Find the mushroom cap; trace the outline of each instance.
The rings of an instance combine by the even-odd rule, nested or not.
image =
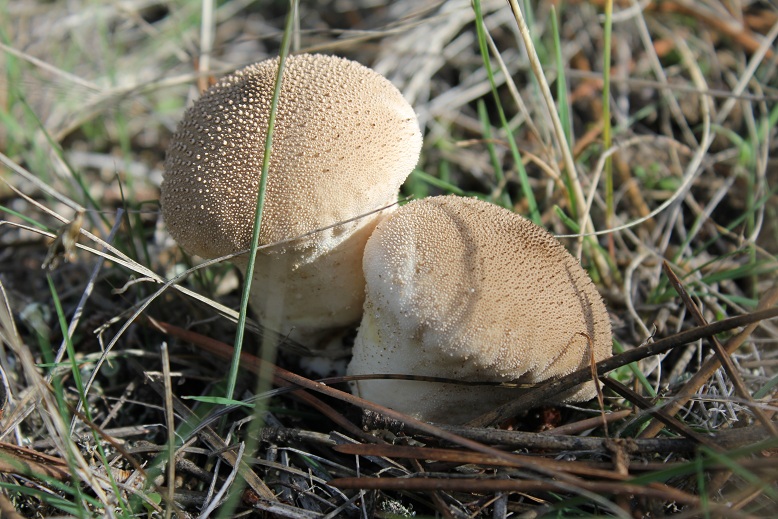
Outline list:
[[[551,234],[515,213],[478,199],[445,196],[418,200],[405,205],[380,222],[366,245],[363,265],[367,286],[363,320],[356,340],[349,374],[395,373],[442,377],[465,381],[534,383],[568,374],[589,364],[589,337],[597,362],[611,355],[611,332],[608,314],[594,284],[576,260]],[[354,385],[358,395],[425,419],[448,422],[465,421],[492,405],[498,405],[517,393],[504,389],[387,380],[383,381],[360,381]],[[594,384],[588,383],[565,396],[564,401],[585,400],[595,395]]]
[[[274,130],[260,240],[261,245],[291,238],[364,214],[396,201],[399,187],[417,162],[422,138],[413,109],[389,81],[372,70],[353,61],[326,55],[291,55],[286,62]],[[208,259],[250,248],[269,114],[280,59],[276,58],[251,65],[220,80],[188,109],[168,148],[160,203],[170,233],[185,250]],[[365,222],[359,220],[287,244],[273,251],[301,250],[313,258],[330,249]]]

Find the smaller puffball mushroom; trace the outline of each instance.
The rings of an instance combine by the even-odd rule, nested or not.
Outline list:
[[[421,146],[421,136],[414,110],[390,82],[372,70],[353,61],[326,55],[300,55],[287,58],[275,121],[264,209],[261,222],[260,246],[295,239],[259,251],[252,283],[251,307],[264,323],[282,334],[315,349],[326,343],[328,336],[358,322],[365,294],[361,262],[365,242],[385,211],[337,225],[396,202],[401,184],[416,164]],[[185,114],[167,150],[164,180],[161,187],[161,207],[169,232],[187,252],[206,258],[214,258],[250,248],[270,107],[280,60],[276,58],[246,67],[222,79],[202,95]],[[248,255],[238,256],[232,261],[245,273]],[[303,236],[318,229],[335,225],[327,230]]]
[[[403,206],[378,225],[366,246],[363,264],[367,285],[363,318],[355,342],[348,375],[395,374],[440,377],[461,381],[535,383],[571,373],[589,364],[591,354],[597,362],[611,355],[611,331],[608,314],[597,290],[585,271],[558,241],[541,228],[509,210],[475,199],[447,196],[417,200]],[[517,388],[401,380],[364,380],[352,383],[354,394],[421,419],[445,423],[462,423],[515,397]],[[596,394],[592,381],[571,390],[560,399],[565,402],[588,400]]]

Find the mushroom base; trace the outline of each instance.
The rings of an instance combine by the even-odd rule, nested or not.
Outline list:
[[[376,218],[360,227],[333,248],[323,253],[319,253],[310,247],[294,251],[287,245],[284,253],[265,252],[257,255],[249,303],[263,326],[306,347],[312,352],[321,352],[346,329],[356,325],[360,318],[365,297],[365,282],[361,266],[362,254],[365,244],[380,218]],[[234,261],[245,277],[247,260],[236,261]]]
[[[421,420],[449,424],[462,424],[515,398],[523,390],[519,387],[499,387],[493,383],[537,383],[533,375],[528,374],[517,380],[502,378],[467,380],[467,384],[424,382],[409,380],[364,380],[351,383],[351,392],[357,396],[399,411]],[[411,336],[388,338],[389,334],[398,334],[399,325],[386,322],[379,324],[371,314],[368,304],[355,341],[353,356],[347,371],[349,375],[398,374],[447,378],[451,380],[451,364],[457,364],[456,358],[447,358],[445,362],[438,356],[431,356]],[[564,403],[584,401],[596,396],[595,386],[591,382],[576,387],[562,395],[557,400],[543,403]],[[438,362],[430,362],[430,357],[438,357]],[[470,382],[482,382],[489,385],[475,385]],[[383,321],[392,321],[387,316],[383,316]],[[473,364],[471,359],[460,362]]]
[[[463,424],[499,406],[517,398],[523,389],[517,388],[501,387],[493,385],[464,385],[445,383],[416,382],[411,380],[377,380],[352,382],[351,392],[356,396],[393,409],[423,421],[455,425]],[[537,404],[555,404],[584,401],[593,398],[596,394],[593,383],[588,383],[575,389],[569,397],[554,401],[542,402]],[[349,370],[348,375],[356,375],[355,371]]]

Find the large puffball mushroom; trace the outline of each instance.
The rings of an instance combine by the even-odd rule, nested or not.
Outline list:
[[[403,206],[378,225],[366,246],[363,264],[367,285],[364,312],[348,370],[349,375],[395,374],[440,377],[461,381],[536,383],[571,373],[589,364],[591,354],[597,362],[611,355],[611,330],[607,311],[591,279],[575,259],[548,232],[513,212],[476,199],[447,196],[422,199]],[[424,420],[446,423],[462,423],[516,396],[516,388],[398,380],[364,380],[352,383],[354,394]],[[567,402],[591,399],[597,390],[591,381],[570,391],[561,400]]]
[[[353,61],[325,55],[297,55],[286,60],[274,129],[264,209],[261,224],[260,245],[274,244],[362,215],[396,202],[400,186],[416,164],[421,146],[421,136],[414,110],[390,82],[372,70]],[[161,194],[162,210],[169,232],[185,251],[208,259],[250,248],[270,108],[279,62],[277,58],[251,65],[226,77],[205,92],[185,114],[167,150]],[[261,319],[277,321],[277,331],[315,349],[330,334],[359,321],[364,297],[364,280],[360,265],[365,242],[382,215],[378,213],[263,250],[258,254],[250,304]],[[248,260],[245,254],[232,260],[244,273]]]

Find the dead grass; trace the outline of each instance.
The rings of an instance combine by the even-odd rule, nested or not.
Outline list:
[[[557,386],[543,385],[469,427],[438,428],[362,402],[330,385],[321,386],[295,374],[294,353],[281,355],[270,393],[254,394],[258,360],[247,353],[235,396],[265,408],[260,422],[248,407],[190,398],[221,394],[234,334],[240,282],[228,264],[209,265],[177,279],[192,263],[171,240],[160,221],[157,202],[165,147],[185,107],[212,78],[277,53],[288,5],[243,2],[48,2],[0,0],[0,361],[0,513],[3,517],[270,516],[299,518],[431,516],[445,517],[632,516],[772,516],[778,504],[775,421],[778,362],[775,279],[778,265],[778,169],[776,162],[778,8],[768,2],[617,1],[613,7],[611,69],[603,75],[606,1],[532,2],[524,14],[534,52],[528,53],[514,14],[503,0],[481,1],[490,67],[486,67],[479,47],[476,12],[467,0],[382,2],[334,1],[302,4],[293,50],[339,54],[371,66],[398,85],[418,113],[426,139],[422,159],[403,192],[418,197],[442,193],[475,194],[530,216],[535,201],[540,221],[580,257],[603,292],[614,326],[616,357],[598,371],[610,374],[604,390],[604,415],[595,402],[579,407],[537,407]],[[610,81],[610,126],[604,123],[603,81]],[[243,350],[253,352],[261,341],[255,326]],[[530,55],[536,54],[549,90],[533,71]],[[55,269],[40,269],[52,249],[60,260]],[[559,17],[558,38],[550,21]]]

